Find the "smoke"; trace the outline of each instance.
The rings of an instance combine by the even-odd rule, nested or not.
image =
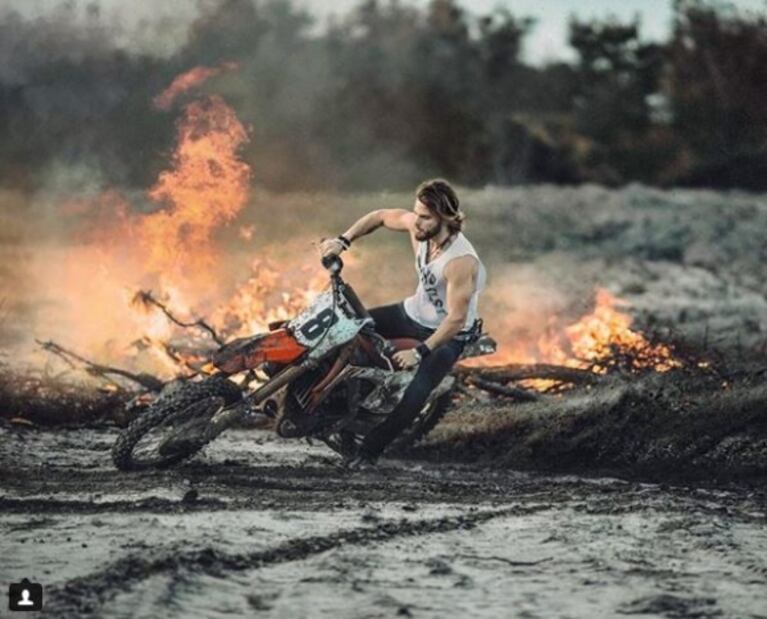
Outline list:
[[[119,48],[118,42],[123,31],[120,24],[104,18],[95,4],[88,5],[83,15],[76,3],[64,2],[51,7],[42,14],[31,16],[8,10],[0,12],[0,124],[5,131],[0,151],[0,181],[3,185],[30,190],[44,189],[59,181],[63,162],[73,167],[75,175],[86,166],[111,183],[144,185],[159,164],[162,150],[172,137],[172,122],[148,109],[147,102],[166,80],[166,72],[172,71],[167,61]]]
[[[467,16],[461,11],[445,12],[449,2],[435,3],[434,16],[406,5],[365,3],[324,29],[316,29],[313,17],[289,1],[215,0],[183,11],[177,22],[185,24],[184,38],[178,39],[178,24],[170,37],[175,43],[162,47],[168,35],[159,16],[131,26],[93,4],[61,3],[36,16],[9,11],[0,14],[0,57],[10,59],[0,70],[0,120],[10,129],[0,149],[0,179],[3,184],[35,189],[45,184],[49,162],[59,159],[93,167],[112,184],[146,186],[156,175],[173,140],[173,115],[150,104],[177,76],[191,69],[235,63],[242,69],[211,80],[207,88],[224,96],[253,131],[253,139],[244,154],[258,185],[274,190],[408,188],[426,176],[447,175],[456,180],[479,178],[495,168],[487,162],[486,127],[477,77],[482,75],[480,44],[469,37]],[[142,40],[126,44],[137,31]]]
[[[49,12],[32,19],[7,8],[0,10],[0,60],[0,81],[8,86],[27,85],[35,72],[54,62],[78,63],[88,58],[108,55],[113,49],[109,29],[99,22],[89,21],[85,24],[79,19],[74,4],[62,2],[53,7]]]
[[[52,338],[103,359],[124,359],[128,339],[145,334],[160,339],[168,336],[168,325],[154,316],[138,316],[129,303],[138,286],[151,288],[189,315],[215,313],[233,297],[266,313],[272,310],[250,293],[279,297],[277,290],[300,291],[316,279],[316,252],[310,241],[336,234],[372,208],[411,208],[411,193],[336,193],[334,188],[408,187],[434,173],[469,174],[455,162],[481,168],[483,160],[470,137],[489,128],[476,124],[478,109],[468,105],[477,58],[452,15],[435,35],[416,11],[393,4],[382,12],[360,10],[322,37],[313,34],[311,17],[283,2],[255,3],[248,0],[229,0],[206,3],[189,25],[184,41],[166,57],[115,44],[124,30],[95,10],[78,17],[71,5],[61,5],[37,20],[10,11],[0,15],[0,54],[14,62],[0,63],[0,123],[9,129],[0,149],[0,186],[22,189],[3,193],[0,208],[5,233],[0,280],[4,290],[1,341],[31,347],[33,337]],[[569,195],[542,189],[517,204],[518,195],[489,191],[466,194],[470,215],[468,232],[489,267],[492,279],[482,304],[489,329],[505,343],[532,343],[550,327],[549,315],[575,319],[592,299],[592,281],[557,252],[611,235],[613,228],[583,214],[591,198],[587,192],[571,205]],[[236,113],[237,145],[226,157],[202,153],[189,169],[190,182],[181,188],[186,200],[205,197],[193,210],[207,216],[220,189],[223,216],[205,230],[174,217],[181,210],[163,188],[168,171],[182,169],[185,155],[175,150],[179,119],[192,101],[220,101]],[[348,273],[369,305],[395,302],[411,292],[415,281],[408,241],[374,238],[356,245]],[[198,69],[206,77],[158,108],[153,102],[183,75]],[[239,190],[232,195],[216,185],[224,159],[234,164]],[[263,272],[271,283],[239,288],[252,278],[255,257],[271,263]],[[189,287],[168,279],[191,271],[206,274]],[[172,259],[156,260],[155,252],[171,248]],[[148,222],[160,222],[157,233],[147,233]],[[545,262],[537,259],[540,252],[553,253]],[[292,310],[296,298],[284,302]]]

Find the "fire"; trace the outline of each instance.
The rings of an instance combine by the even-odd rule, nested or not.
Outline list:
[[[178,119],[176,145],[168,166],[145,194],[147,204],[138,204],[113,188],[94,199],[69,200],[60,211],[90,224],[80,235],[78,247],[58,247],[38,256],[42,285],[53,300],[41,321],[59,328],[45,335],[94,359],[169,377],[192,368],[199,369],[206,360],[198,352],[216,344],[204,329],[182,329],[155,307],[141,300],[140,290],[146,290],[184,323],[195,324],[202,316],[223,339],[263,332],[271,321],[291,318],[328,284],[316,261],[296,268],[294,258],[277,268],[266,259],[254,260],[245,274],[245,281],[237,284],[231,259],[221,248],[219,231],[236,222],[250,201],[250,168],[239,155],[249,136],[233,109],[218,95],[205,95],[185,104]],[[235,65],[227,64],[217,68],[198,67],[181,75],[154,102],[167,109],[180,94]],[[253,239],[254,226],[238,226],[240,242]]]
[[[319,272],[314,265],[305,265],[295,273],[287,273],[284,267],[278,268],[267,259],[257,257],[251,265],[251,276],[237,290],[228,302],[216,310],[212,316],[214,324],[220,325],[228,337],[237,337],[265,331],[271,322],[291,319],[315,299],[318,294],[328,285],[327,275],[323,272]],[[285,282],[296,281],[307,282],[300,286],[286,290]]]
[[[246,205],[249,195],[250,169],[238,156],[238,151],[248,141],[247,132],[232,109],[219,96],[211,96],[188,104],[178,127],[178,142],[171,169],[160,174],[158,181],[148,192],[149,199],[166,207],[133,222],[133,232],[143,255],[146,270],[185,279],[214,274],[217,256],[211,237],[217,228],[234,220]]]
[[[650,343],[641,333],[631,330],[632,318],[628,314],[618,311],[617,306],[628,306],[627,302],[615,297],[607,290],[601,288],[596,291],[595,310],[564,330],[569,342],[573,357],[600,373],[606,372],[609,361],[616,356],[623,356],[633,369],[651,368],[659,372],[664,372],[680,365],[667,345]],[[561,359],[562,365],[567,365],[569,358]]]
[[[95,224],[78,248],[58,248],[38,257],[46,280],[43,284],[57,302],[48,309],[57,314],[45,322],[58,325],[62,343],[98,360],[106,360],[169,376],[186,366],[198,367],[205,359],[195,356],[194,348],[206,334],[183,332],[158,310],[140,311],[131,301],[139,290],[149,290],[186,323],[195,323],[205,312],[208,323],[225,339],[264,331],[270,322],[289,319],[309,303],[327,284],[327,277],[315,263],[275,265],[263,257],[252,262],[243,282],[234,287],[225,273],[230,269],[217,242],[220,230],[237,222],[250,200],[251,170],[239,155],[249,135],[232,108],[218,95],[206,95],[186,104],[177,123],[176,146],[168,167],[145,194],[152,210],[141,209],[116,190],[107,191],[95,201],[77,201],[66,205],[66,212],[74,216],[87,215]],[[543,336],[525,338],[495,355],[474,360],[470,364],[526,363],[545,362],[604,373],[619,359],[633,369],[652,368],[663,372],[679,365],[668,347],[650,343],[643,335],[631,329],[632,318],[618,308],[626,304],[602,289],[597,290],[594,311],[564,328],[555,319]],[[154,102],[167,110],[180,95],[233,65],[214,68],[198,67],[178,77]],[[252,226],[237,226],[240,242],[252,240],[255,231]]]
[[[172,376],[179,368],[167,345],[178,331],[158,312],[139,312],[130,302],[138,289],[153,289],[170,306],[192,316],[192,309],[218,305],[228,292],[222,280],[226,270],[216,240],[217,231],[235,220],[249,201],[250,167],[238,156],[249,135],[231,107],[220,97],[213,95],[196,99],[185,106],[178,120],[176,146],[169,165],[146,194],[150,209],[112,188],[94,199],[71,200],[62,205],[60,213],[81,219],[86,227],[80,227],[77,247],[56,245],[44,248],[35,257],[40,289],[45,289],[52,302],[43,305],[39,317],[50,337],[97,360],[116,363]],[[211,71],[191,71],[164,93],[167,102]]]
[[[186,92],[194,88],[198,88],[209,79],[226,71],[236,70],[238,67],[237,63],[228,62],[216,67],[196,67],[176,77],[168,88],[155,98],[153,102],[154,106],[159,109],[166,110],[170,109],[177,98]]]
[[[593,310],[572,324],[561,327],[556,317],[551,319],[549,329],[532,344],[525,342],[503,347],[494,355],[466,361],[466,365],[474,366],[483,365],[546,363],[587,370],[605,374],[612,365],[621,364],[628,366],[630,370],[652,369],[661,373],[681,365],[667,345],[651,343],[640,333],[631,329],[633,317],[617,308],[628,306],[627,302],[617,298],[604,288],[597,288],[595,295],[595,305]]]
[[[92,203],[91,226],[82,239],[88,246],[105,253],[101,267],[112,269],[130,263],[130,269],[138,276],[131,279],[146,281],[150,279],[164,287],[176,288],[187,293],[204,290],[214,282],[217,273],[219,256],[214,237],[217,230],[235,220],[249,201],[250,168],[239,156],[239,151],[248,139],[247,131],[231,108],[219,96],[208,96],[187,105],[178,123],[176,146],[169,169],[163,171],[146,195],[154,207],[154,212],[142,213],[116,190],[108,190]],[[67,210],[82,209],[80,204],[67,204]],[[139,285],[139,281],[125,281],[126,285]]]

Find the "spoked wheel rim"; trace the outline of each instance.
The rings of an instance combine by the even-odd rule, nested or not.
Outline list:
[[[210,419],[225,403],[222,397],[214,396],[203,399],[168,417],[161,423],[147,431],[137,442],[132,451],[132,461],[137,468],[158,467],[167,466],[175,463],[196,451],[205,443],[204,432]]]

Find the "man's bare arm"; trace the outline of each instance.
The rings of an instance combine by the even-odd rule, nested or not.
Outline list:
[[[394,231],[411,232],[414,227],[415,217],[414,213],[403,209],[380,209],[371,212],[357,220],[343,235],[349,242],[353,241],[372,232],[381,227]],[[328,239],[319,247],[323,256],[330,254],[339,254],[343,249],[343,244],[337,239]]]
[[[471,298],[474,291],[478,268],[478,261],[471,256],[463,256],[452,260],[445,266],[444,272],[447,282],[447,306],[448,314],[435,332],[424,342],[431,351],[453,339],[464,327],[467,317]],[[417,360],[414,350],[404,350],[396,353],[392,356],[400,368],[409,368],[416,364]]]
[[[447,281],[447,290],[446,288],[448,314],[438,328],[425,342],[429,349],[433,350],[439,346],[448,342],[464,328],[467,319],[470,301],[475,289],[475,284],[478,271],[478,262],[473,256],[462,256],[452,260],[446,265],[444,273]]]
[[[380,209],[371,212],[361,218],[350,227],[343,235],[350,241],[354,240],[372,232],[380,227],[396,231],[408,231],[413,227],[415,216],[412,212],[402,209]]]

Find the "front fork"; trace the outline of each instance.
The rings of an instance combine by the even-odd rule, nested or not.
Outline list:
[[[308,370],[315,366],[314,362],[308,359],[298,365],[294,365],[284,369],[268,382],[236,404],[222,408],[212,416],[206,432],[207,441],[213,440],[225,430],[238,422],[248,411],[257,406],[289,383],[296,379]]]

